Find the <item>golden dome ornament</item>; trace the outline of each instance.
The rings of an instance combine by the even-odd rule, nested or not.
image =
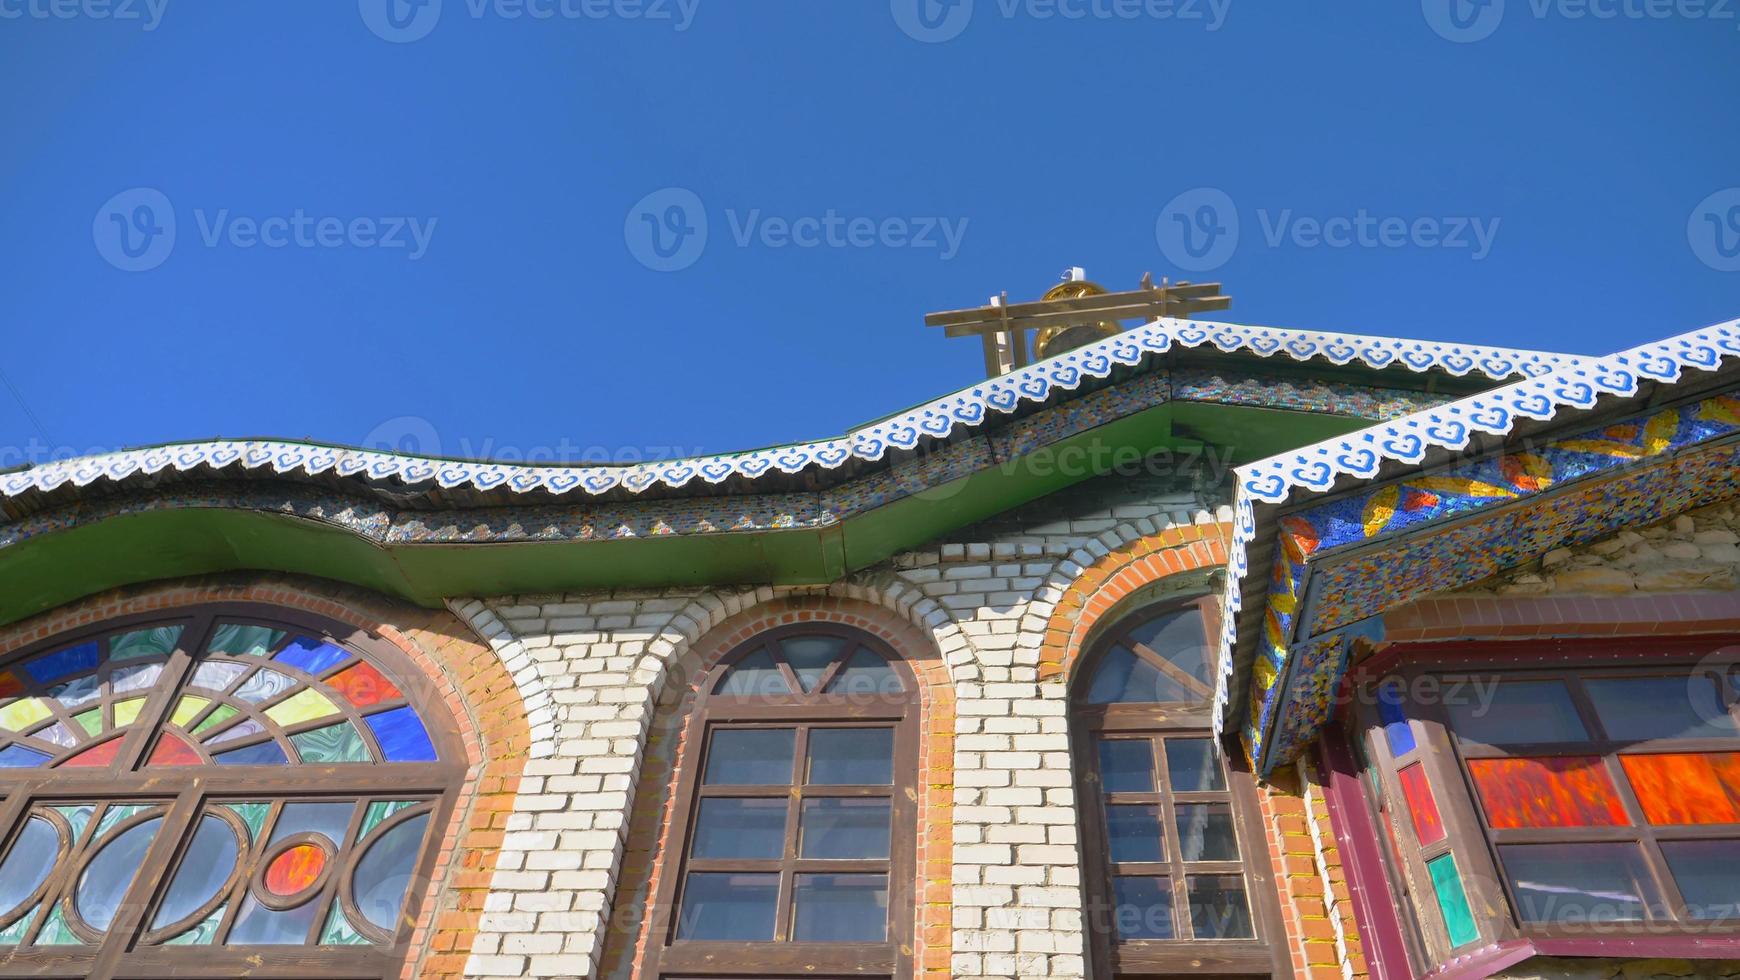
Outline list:
[[[1116,335],[1122,328],[1117,321],[1100,320],[1049,326],[1039,329],[1034,344],[1035,355],[1042,359]],[[1073,279],[1055,285],[1042,296],[1040,302],[1109,295],[1109,290],[1099,284],[1083,279]]]

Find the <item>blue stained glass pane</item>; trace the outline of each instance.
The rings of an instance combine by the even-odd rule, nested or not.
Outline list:
[[[0,750],[0,768],[30,768],[42,765],[50,758],[47,754],[14,744]]]
[[[241,748],[214,754],[213,758],[216,763],[227,765],[278,765],[287,764],[288,760],[280,746],[274,741],[267,741]]]
[[[372,730],[383,754],[390,762],[436,761],[437,755],[425,728],[413,709],[409,707],[401,707],[369,716],[365,719]]]
[[[348,651],[332,644],[305,637],[297,637],[272,658],[300,669],[310,674],[319,675],[327,669],[351,657]]]
[[[1396,758],[1403,757],[1415,749],[1416,743],[1402,704],[1402,691],[1398,684],[1385,684],[1378,689],[1377,706],[1392,756]]]
[[[37,658],[25,664],[24,668],[37,682],[47,682],[95,668],[99,662],[99,649],[96,641],[87,643],[57,651]]]

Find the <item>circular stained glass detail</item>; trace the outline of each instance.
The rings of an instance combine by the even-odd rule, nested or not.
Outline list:
[[[153,922],[153,928],[162,928],[179,922],[200,910],[215,898],[234,872],[239,855],[239,843],[235,832],[227,822],[218,817],[207,815],[201,818],[198,829]]]
[[[319,881],[328,861],[326,849],[314,843],[302,843],[285,849],[270,861],[261,880],[266,891],[279,898],[291,898],[307,890]]]
[[[35,895],[52,870],[60,851],[60,834],[50,821],[37,815],[29,819],[0,866],[0,919],[6,918],[22,904]]]
[[[88,863],[78,881],[75,898],[76,911],[86,924],[99,931],[107,930],[139,869],[161,823],[161,817],[154,817],[134,825],[111,837]]]

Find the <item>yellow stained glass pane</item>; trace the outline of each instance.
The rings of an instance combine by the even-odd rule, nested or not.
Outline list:
[[[171,719],[174,724],[185,728],[188,722],[200,712],[209,703],[209,699],[195,696],[183,696],[178,703]]]
[[[13,731],[19,731],[52,715],[52,711],[44,701],[38,698],[26,698],[14,702],[0,709],[0,728]]]
[[[268,718],[281,725],[289,725],[321,718],[338,713],[339,709],[329,700],[313,689],[306,689],[301,692],[265,711]]]
[[[138,717],[147,699],[141,697],[126,700],[115,703],[114,707],[115,727],[122,727],[133,723]]]

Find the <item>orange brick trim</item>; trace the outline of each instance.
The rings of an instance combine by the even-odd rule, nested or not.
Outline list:
[[[1167,577],[1196,569],[1222,567],[1227,563],[1226,545],[1233,532],[1230,523],[1185,525],[1138,538],[1116,548],[1077,576],[1061,595],[1047,623],[1040,652],[1039,680],[1069,677],[1087,636],[1107,612],[1132,593]]]
[[[259,602],[308,612],[370,631],[394,644],[432,683],[449,710],[466,751],[468,767],[413,934],[403,977],[461,977],[481,916],[530,739],[518,690],[497,656],[448,611],[424,609],[328,581],[288,576],[227,575],[123,588],[88,598],[0,630],[0,657],[69,630],[116,618],[213,602]]]
[[[650,936],[644,912],[667,870],[659,856],[681,851],[680,829],[672,827],[678,761],[693,752],[684,742],[684,731],[705,677],[722,657],[756,634],[777,627],[809,621],[837,623],[861,629],[887,642],[908,664],[921,687],[917,864],[914,964],[918,977],[948,977],[952,950],[952,838],[954,795],[955,694],[948,667],[931,637],[892,610],[857,600],[823,596],[779,598],[733,615],[699,638],[672,666],[647,738],[599,976],[619,978],[637,976]]]
[[[1518,597],[1498,596],[1456,596],[1421,599],[1384,613],[1385,643],[1462,639],[1689,634],[1740,631],[1740,592],[1639,595]]]
[[[1296,976],[1325,980],[1343,980],[1369,976],[1358,934],[1346,877],[1335,842],[1321,778],[1313,766],[1304,766],[1306,783],[1302,783],[1300,766],[1278,767],[1269,783],[1259,786],[1258,793],[1274,880],[1279,886],[1287,949]]]

